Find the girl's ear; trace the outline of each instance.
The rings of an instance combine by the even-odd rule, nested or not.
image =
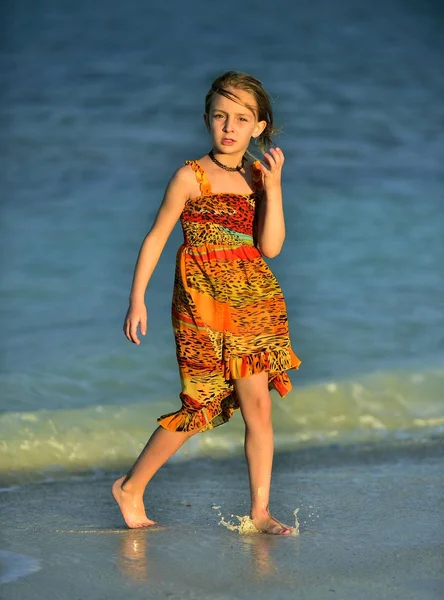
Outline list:
[[[210,131],[210,127],[208,114],[206,113],[205,112],[203,116],[205,124],[208,131],[209,133]]]
[[[255,138],[259,137],[263,131],[264,131],[267,125],[267,122],[265,121],[259,121],[256,125],[256,126],[253,132],[252,137]]]

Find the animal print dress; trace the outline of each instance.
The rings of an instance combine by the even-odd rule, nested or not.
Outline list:
[[[201,195],[186,202],[181,218],[185,243],[178,249],[172,307],[172,320],[182,386],[180,410],[162,416],[157,420],[164,428],[174,431],[207,430],[227,422],[239,405],[233,385],[233,380],[266,371],[270,389],[275,388],[282,397],[293,387],[285,370],[299,367],[300,361],[291,349],[285,301],[280,286],[254,243],[253,237],[255,206],[262,192],[262,175],[259,167],[253,163],[253,193],[248,195],[228,194],[213,194],[206,174],[197,161],[186,161],[194,171],[200,187]]]

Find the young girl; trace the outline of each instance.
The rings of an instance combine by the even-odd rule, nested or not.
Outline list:
[[[292,388],[286,370],[299,367],[300,361],[291,349],[285,302],[279,285],[263,258],[279,255],[285,236],[285,228],[282,204],[281,178],[284,156],[279,148],[270,148],[273,131],[273,116],[270,100],[260,81],[245,73],[227,72],[215,80],[206,96],[204,120],[211,138],[212,150],[198,160],[187,161],[171,178],[153,225],[143,242],[136,265],[124,329],[126,338],[139,345],[138,328],[143,336],[147,330],[147,312],[144,300],[145,290],[172,229],[180,217],[185,243],[178,249],[172,307],[172,317],[182,388],[180,410],[158,418],[160,426],[156,429],[130,471],[113,483],[112,493],[129,528],[147,527],[156,524],[146,516],[143,495],[147,484],[160,467],[193,435],[226,423],[239,407],[245,423],[245,452],[248,465],[251,497],[251,517],[257,529],[270,534],[290,534],[293,530],[275,519],[268,511],[273,452],[270,388],[275,388],[282,397]],[[264,152],[263,162],[247,160],[246,153],[253,137]]]

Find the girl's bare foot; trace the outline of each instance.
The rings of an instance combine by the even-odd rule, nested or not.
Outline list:
[[[294,528],[286,526],[270,515],[268,511],[267,512],[259,514],[252,515],[252,520],[256,528],[263,533],[275,535],[289,535],[293,532]]]
[[[112,494],[120,509],[125,522],[129,528],[140,528],[149,527],[156,524],[155,522],[147,518],[142,496],[124,490],[122,487],[125,477],[121,477],[115,481],[112,487]]]

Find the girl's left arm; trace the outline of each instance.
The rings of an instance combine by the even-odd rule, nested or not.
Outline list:
[[[280,148],[272,148],[270,151],[264,154],[264,160],[268,163],[268,168],[259,162],[263,177],[263,195],[258,207],[257,232],[257,240],[258,246],[262,254],[268,258],[272,258],[276,256],[280,253],[285,237],[285,224],[283,208],[281,178],[284,161],[284,154]]]

